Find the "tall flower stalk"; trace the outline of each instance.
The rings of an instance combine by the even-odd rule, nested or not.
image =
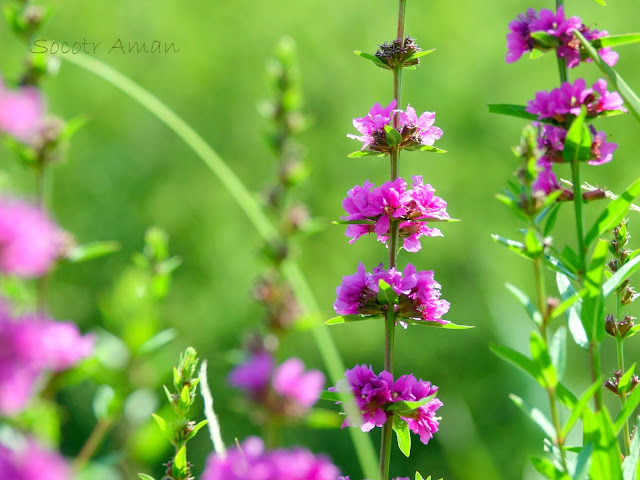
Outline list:
[[[399,449],[408,457],[410,453],[411,432],[418,434],[425,445],[437,430],[440,420],[435,413],[443,404],[435,396],[438,388],[409,374],[394,378],[394,344],[397,325],[417,325],[450,328],[469,328],[451,323],[441,317],[449,311],[449,302],[440,298],[440,286],[435,280],[433,271],[419,271],[410,263],[401,271],[398,267],[398,252],[402,248],[411,253],[421,250],[420,237],[443,236],[437,228],[429,226],[429,222],[451,221],[444,200],[434,195],[435,190],[419,176],[413,176],[411,189],[399,173],[400,151],[408,150],[442,153],[446,152],[432,145],[444,134],[435,124],[435,112],[425,112],[419,116],[411,106],[401,109],[402,76],[404,68],[418,65],[421,57],[434,50],[422,51],[411,37],[404,36],[406,0],[400,0],[398,4],[397,31],[393,41],[382,44],[374,55],[360,52],[355,53],[382,68],[391,71],[393,76],[393,98],[386,107],[377,102],[364,117],[354,118],[353,125],[361,134],[347,136],[362,142],[362,149],[348,156],[352,157],[369,156],[390,157],[390,179],[379,186],[367,181],[352,188],[342,203],[347,215],[337,222],[347,224],[346,234],[353,242],[362,236],[372,233],[388,247],[388,270],[381,264],[369,272],[362,263],[355,274],[343,277],[334,307],[339,316],[326,322],[332,324],[369,319],[380,319],[384,326],[384,370],[378,374],[364,364],[346,371],[346,379],[330,390],[339,394],[350,393],[354,398],[354,405],[345,405],[347,419],[342,426],[358,426],[365,432],[381,426],[381,441],[378,479],[389,479],[393,431],[397,433]],[[347,401],[341,395],[324,397]]]

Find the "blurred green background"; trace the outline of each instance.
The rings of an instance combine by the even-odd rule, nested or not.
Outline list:
[[[405,73],[403,99],[419,111],[437,111],[436,124],[446,132],[437,145],[450,151],[445,156],[406,152],[401,158],[400,175],[421,174],[449,204],[449,213],[463,222],[441,226],[445,237],[425,241],[419,254],[401,253],[399,263],[413,262],[419,269],[433,269],[451,308],[448,320],[477,327],[462,332],[412,328],[397,333],[397,373],[411,372],[440,386],[442,429],[426,448],[416,440],[410,460],[393,451],[392,474],[412,477],[415,470],[447,479],[506,479],[537,478],[527,465],[529,455],[542,454],[542,436],[506,397],[511,391],[546,409],[545,393],[524,376],[489,353],[488,344],[496,341],[526,351],[530,326],[523,311],[502,285],[507,281],[531,292],[531,267],[490,240],[493,232],[517,239],[520,223],[492,197],[504,187],[516,165],[509,148],[517,143],[524,121],[487,114],[487,103],[525,103],[538,90],[558,86],[555,58],[549,55],[508,65],[504,61],[507,24],[527,8],[552,8],[551,2],[460,0],[456,2],[409,1],[405,30],[424,48],[438,48],[417,70]],[[69,0],[43,3],[55,11],[40,37],[52,40],[102,42],[95,57],[120,70],[160,98],[199,131],[252,191],[258,192],[275,174],[274,160],[263,138],[270,125],[257,114],[256,103],[269,96],[264,66],[281,36],[290,35],[298,44],[306,111],[314,123],[300,138],[312,175],[294,194],[309,205],[314,215],[326,219],[327,229],[300,242],[300,262],[327,319],[332,316],[336,285],[362,261],[370,267],[385,259],[385,249],[371,237],[349,246],[342,228],[327,222],[343,214],[340,204],[348,189],[366,179],[379,184],[389,178],[387,161],[375,158],[347,159],[345,155],[361,147],[345,135],[353,132],[352,117],[364,115],[375,101],[387,104],[392,98],[392,75],[353,55],[354,49],[372,52],[395,34],[396,2],[390,0],[299,2],[262,0],[168,2],[151,0],[95,2]],[[99,305],[135,251],[139,251],[146,226],[159,224],[171,235],[171,251],[184,259],[160,315],[162,324],[180,332],[152,374],[167,378],[179,350],[192,344],[209,363],[210,379],[226,443],[256,432],[232,406],[233,393],[224,380],[229,367],[225,353],[239,345],[243,331],[261,321],[262,309],[251,300],[252,282],[264,265],[256,232],[204,164],[153,116],[103,80],[64,62],[57,77],[45,81],[50,110],[66,118],[85,112],[91,120],[74,138],[66,162],[55,167],[52,208],[58,221],[80,241],[118,240],[124,249],[107,258],[58,270],[51,285],[52,311],[57,318],[73,319],[86,330],[102,322]],[[618,192],[640,174],[638,163],[639,129],[629,115],[598,122],[620,146],[610,165],[584,168],[583,180]],[[365,362],[382,369],[383,328],[368,322],[332,327],[331,331],[347,366]],[[622,33],[638,31],[638,4],[633,0],[612,1],[607,9],[587,0],[567,3],[567,9],[591,27]],[[298,427],[285,433],[286,444],[301,444],[330,455],[353,480],[361,478],[346,430],[310,431]],[[86,406],[91,388],[62,398],[73,410],[61,448],[73,456],[96,421]],[[24,46],[3,27],[0,31],[0,72],[10,80],[20,73]],[[119,37],[122,41],[173,42],[181,51],[164,55],[107,53]],[[309,367],[324,368],[309,332],[298,332],[282,346],[284,355],[301,355]],[[620,46],[618,70],[632,86],[640,88],[639,48]],[[578,392],[587,385],[587,357],[571,343],[567,383]],[[32,174],[19,168],[8,149],[0,149],[0,160],[16,191],[31,192]],[[198,474],[211,447],[203,433],[189,456]],[[570,208],[564,208],[554,237],[574,243]],[[569,72],[593,80],[600,77],[594,66],[584,65]],[[604,371],[613,371],[612,345],[605,346]],[[627,352],[629,363],[638,357],[635,338]],[[601,203],[587,206],[591,218],[605,206]],[[631,217],[631,233],[640,233],[638,219]]]

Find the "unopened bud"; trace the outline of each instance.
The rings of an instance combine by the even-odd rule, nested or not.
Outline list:
[[[605,319],[605,329],[607,333],[613,337],[617,337],[618,325],[614,319],[613,315],[607,315]]]
[[[598,200],[606,198],[606,195],[604,190],[599,188],[596,188],[596,189],[588,191],[582,194],[583,201],[586,203],[587,202]]]

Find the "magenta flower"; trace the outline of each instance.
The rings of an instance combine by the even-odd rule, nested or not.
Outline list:
[[[12,445],[10,448],[0,444],[0,471],[3,479],[20,480],[70,480],[72,477],[72,472],[70,467],[64,459],[58,454],[43,448],[34,439],[28,439],[17,446]]]
[[[526,111],[536,115],[541,119],[550,118],[565,126],[570,123],[570,115],[575,116],[579,115],[582,105],[587,106],[587,117],[594,117],[605,112],[616,111],[627,112],[623,105],[623,100],[617,92],[608,92],[606,80],[598,79],[591,88],[586,88],[585,79],[577,79],[573,84],[566,82],[559,87],[548,92],[544,91],[537,92],[535,98],[529,101]]]
[[[445,220],[450,218],[446,210],[447,203],[441,198],[434,195],[435,189],[430,185],[425,185],[421,176],[413,176],[413,190],[406,190],[407,184],[402,178],[398,178],[392,182],[387,182],[376,189],[374,184],[366,181],[363,186],[356,186],[347,192],[347,197],[343,201],[343,206],[348,215],[340,218],[347,220],[366,220],[371,223],[347,225],[345,236],[351,237],[350,243],[354,242],[363,235],[375,232],[379,241],[386,242],[390,234],[390,224],[392,220],[399,221],[399,228],[400,238],[404,239],[403,247],[410,252],[415,252],[421,249],[419,238],[423,236],[442,236],[440,229],[428,227],[421,219],[430,219]]]
[[[265,388],[268,384],[273,370],[274,362],[270,353],[266,351],[260,351],[249,356],[246,361],[238,365],[229,373],[228,380],[231,386],[247,391],[254,396],[258,396]]]
[[[538,174],[531,187],[533,192],[541,192],[546,195],[560,188],[561,188],[557,181],[556,177],[552,170],[552,166],[551,162],[546,161],[542,158],[540,158],[537,163],[539,170]]]
[[[0,272],[25,277],[35,277],[42,276],[50,270],[56,260],[64,254],[64,250],[68,242],[66,234],[40,209],[24,202],[7,198],[0,198]]]
[[[435,398],[438,388],[429,382],[417,379],[412,375],[403,375],[395,381],[391,373],[383,371],[379,374],[375,374],[370,366],[362,365],[357,365],[352,369],[345,372],[346,380],[342,380],[336,386],[329,389],[331,391],[348,392],[352,394],[361,417],[357,418],[347,418],[341,427],[356,426],[366,433],[376,426],[380,427],[385,424],[389,416],[396,414],[406,422],[412,432],[419,435],[422,443],[427,444],[439,427],[439,418],[434,414],[443,404],[439,399]],[[389,408],[396,402],[417,402],[433,397],[410,412],[404,411],[400,414]]]
[[[304,363],[298,358],[291,358],[276,367],[270,352],[262,351],[253,354],[243,363],[235,367],[229,374],[229,383],[233,386],[248,392],[252,401],[262,405],[270,411],[293,417],[303,416],[317,401],[324,386],[325,376],[318,370],[305,371]]]
[[[324,386],[325,378],[323,374],[317,370],[311,370],[306,373],[304,364],[299,358],[290,358],[281,364],[274,373],[273,382],[273,389],[284,398],[292,399],[299,405],[307,409],[313,406],[317,401]]]
[[[0,413],[17,413],[25,407],[35,392],[38,380],[45,371],[61,371],[71,367],[92,354],[95,340],[91,335],[81,336],[76,325],[69,322],[58,322],[39,314],[25,315],[18,317],[11,316],[9,307],[3,303],[0,307]]]
[[[10,90],[5,87],[0,78],[0,132],[4,132],[25,143],[33,140],[41,127],[44,115],[44,105],[39,91],[33,87],[22,87],[16,90]]]
[[[519,15],[517,19],[509,24],[510,31],[507,35],[507,46],[506,63],[512,63],[518,60],[525,53],[537,49],[545,51],[555,47],[557,56],[564,59],[567,67],[572,68],[578,66],[582,58],[583,46],[574,33],[578,30],[587,40],[592,41],[607,36],[608,32],[604,31],[592,30],[585,26],[577,15],[566,19],[562,5],[555,13],[547,9],[541,9],[539,16],[534,9],[528,9],[526,13]],[[607,47],[598,50],[599,54],[608,65],[614,66],[618,59],[618,54]],[[551,45],[536,39],[530,35],[535,32],[545,33],[555,39]],[[592,58],[584,58],[584,61],[592,62]]]
[[[356,314],[365,315],[383,314],[387,309],[389,305],[379,303],[377,296],[379,289],[379,281],[383,280],[392,287],[398,298],[397,303],[394,307],[397,318],[405,318],[417,320],[432,321],[444,324],[449,323],[441,318],[449,309],[449,302],[440,298],[440,286],[434,279],[433,271],[417,271],[413,265],[408,264],[402,273],[393,268],[387,271],[381,264],[370,273],[366,272],[364,265],[360,262],[357,272],[353,275],[343,277],[343,283],[336,288],[337,298],[334,304],[335,311],[340,315]]]
[[[433,125],[435,118],[435,112],[424,112],[418,117],[414,108],[408,105],[406,111],[397,110],[395,99],[386,108],[377,103],[373,106],[367,116],[353,119],[353,125],[362,135],[347,134],[348,137],[363,142],[362,150],[388,154],[391,150],[387,141],[386,126],[393,126],[394,115],[398,117],[396,129],[402,138],[399,148],[416,150],[423,146],[432,146],[436,140],[440,139],[443,133],[441,129]]]
[[[202,480],[336,480],[340,473],[337,467],[324,455],[316,455],[301,447],[295,447],[291,449],[278,449],[266,452],[262,439],[255,437],[249,437],[242,443],[241,448],[233,448],[228,451],[226,457],[222,458],[215,454],[211,454],[208,459],[205,470],[202,475]]]
[[[539,125],[538,147],[544,155],[540,158],[539,166],[543,163],[563,163],[564,161],[562,154],[567,133],[564,128],[547,125]],[[592,144],[591,149],[592,157],[587,161],[591,165],[599,165],[610,162],[618,146],[616,143],[606,142],[606,133],[602,131],[596,131],[592,124],[588,126],[592,136]]]

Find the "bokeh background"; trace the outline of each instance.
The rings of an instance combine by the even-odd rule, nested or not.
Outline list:
[[[524,121],[488,114],[487,103],[523,103],[539,91],[559,84],[553,56],[505,64],[507,24],[527,8],[552,8],[551,2],[461,0],[454,2],[409,1],[405,29],[424,48],[438,48],[417,70],[405,73],[403,99],[419,111],[437,111],[436,124],[446,132],[437,145],[450,151],[446,156],[406,152],[401,158],[400,175],[421,174],[449,204],[449,213],[463,222],[441,226],[445,237],[425,241],[419,254],[401,253],[399,262],[433,270],[451,307],[447,319],[476,328],[462,332],[412,328],[397,333],[397,372],[411,372],[440,386],[442,424],[440,432],[426,448],[416,441],[410,460],[393,451],[393,474],[412,477],[415,470],[449,479],[503,479],[536,478],[527,465],[529,456],[542,453],[542,436],[506,397],[511,391],[546,409],[545,394],[532,381],[488,352],[489,342],[499,342],[526,351],[530,327],[525,314],[503,286],[506,280],[531,292],[531,267],[491,240],[491,232],[517,238],[520,222],[492,197],[504,187],[516,165],[510,147],[517,144]],[[360,260],[371,267],[384,259],[387,252],[371,237],[349,246],[342,228],[328,223],[342,214],[340,203],[349,188],[368,179],[378,184],[388,178],[388,162],[376,158],[346,159],[360,145],[346,137],[353,117],[364,115],[375,101],[387,104],[392,97],[392,76],[351,53],[354,49],[372,52],[395,34],[396,3],[391,0],[299,2],[262,0],[168,2],[151,0],[95,2],[69,0],[43,3],[54,11],[40,38],[103,43],[95,55],[157,95],[200,132],[252,191],[258,192],[277,171],[264,137],[269,128],[255,106],[269,95],[264,66],[283,34],[297,41],[306,111],[313,125],[300,137],[312,175],[294,195],[309,205],[314,215],[326,219],[326,229],[299,242],[299,261],[326,318],[333,316],[332,305],[341,276],[353,273]],[[56,272],[51,285],[51,310],[57,318],[73,319],[87,331],[105,324],[101,305],[137,250],[148,225],[163,226],[171,237],[171,251],[184,259],[159,314],[162,326],[176,328],[180,336],[157,357],[152,375],[166,382],[180,350],[192,344],[209,363],[210,378],[226,443],[257,432],[233,406],[234,395],[224,379],[230,367],[227,352],[239,346],[243,332],[261,320],[262,309],[251,300],[252,283],[264,265],[258,236],[218,181],[189,149],[152,115],[101,79],[63,61],[59,74],[44,83],[51,111],[68,118],[84,112],[91,120],[73,139],[66,161],[54,169],[52,208],[58,221],[80,241],[117,240],[124,247],[115,255],[81,265],[69,265]],[[620,146],[611,164],[584,169],[583,179],[618,192],[640,174],[638,126],[629,115],[598,122]],[[363,362],[382,369],[383,329],[372,323],[337,326],[330,329],[347,366]],[[587,0],[567,3],[568,12],[580,15],[588,26],[619,33],[638,31],[638,4],[633,0],[611,1],[607,8]],[[348,434],[340,429],[313,431],[300,427],[286,431],[286,444],[302,444],[329,455],[353,478],[361,478]],[[62,444],[63,452],[73,457],[96,421],[88,405],[95,387],[87,383],[60,396],[69,409]],[[9,79],[21,72],[24,46],[2,26],[0,30],[0,72]],[[282,345],[283,354],[301,356],[309,367],[324,368],[310,332],[297,332]],[[166,55],[107,53],[118,38],[123,41],[174,42],[180,52]],[[15,191],[32,192],[32,176],[17,165],[9,149],[0,148],[0,164]],[[566,381],[576,392],[587,386],[587,357],[570,341],[570,368]],[[640,88],[639,48],[620,46],[618,70],[632,86]],[[140,454],[140,465],[159,476],[168,449],[149,441],[149,452]],[[574,240],[569,207],[563,209],[555,236],[559,243]],[[198,473],[211,446],[202,433],[189,454]],[[595,80],[599,75],[594,66],[583,65],[569,74]],[[101,454],[118,445],[127,434],[124,428],[107,442]],[[614,370],[610,344],[603,359],[604,371]],[[635,338],[627,353],[630,362],[639,357]],[[590,219],[605,206],[601,203],[587,206]],[[639,232],[640,219],[631,217],[631,233]]]

